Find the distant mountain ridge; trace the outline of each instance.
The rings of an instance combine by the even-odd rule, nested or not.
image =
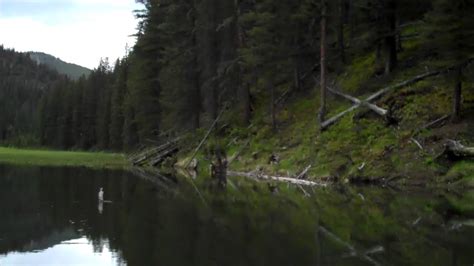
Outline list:
[[[91,70],[87,68],[74,64],[65,62],[60,59],[48,54],[41,52],[26,52],[32,60],[39,64],[43,64],[57,71],[58,73],[66,75],[72,79],[77,80],[83,75],[88,76],[91,72]]]

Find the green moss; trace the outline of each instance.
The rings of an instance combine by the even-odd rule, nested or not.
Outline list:
[[[470,190],[463,193],[461,197],[457,196],[448,195],[447,198],[448,201],[451,206],[450,207],[454,209],[459,215],[469,217],[474,217],[474,190]]]
[[[349,92],[355,92],[359,91],[361,87],[363,87],[366,82],[372,77],[375,71],[375,53],[372,53],[364,57],[361,57],[354,59],[351,65],[347,69],[345,73],[340,77],[339,82],[344,91]]]
[[[472,161],[462,161],[457,163],[456,163],[450,170],[445,177],[445,179],[450,181],[451,182],[455,182],[460,185],[471,188],[474,188],[474,162]]]

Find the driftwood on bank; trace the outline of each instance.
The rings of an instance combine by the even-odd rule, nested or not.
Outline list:
[[[245,177],[258,180],[275,181],[280,182],[284,182],[297,185],[312,186],[326,187],[329,183],[312,181],[307,180],[299,179],[288,177],[272,176],[264,174],[251,172],[248,173],[244,172],[231,171],[227,171],[228,176],[241,177]]]
[[[345,115],[353,111],[363,105],[367,106],[370,102],[375,100],[379,98],[390,91],[405,87],[416,83],[430,77],[436,76],[440,74],[450,70],[452,68],[449,68],[442,71],[441,70],[429,72],[424,74],[419,75],[413,78],[396,84],[391,86],[386,87],[376,92],[368,97],[364,100],[359,103],[355,103],[353,106],[321,123],[321,131],[327,128],[336,122]],[[368,104],[362,104],[366,102]]]

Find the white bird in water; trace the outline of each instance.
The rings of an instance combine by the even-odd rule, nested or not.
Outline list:
[[[103,202],[104,200],[104,192],[102,187],[101,187],[99,192],[98,193],[98,198],[100,202]]]

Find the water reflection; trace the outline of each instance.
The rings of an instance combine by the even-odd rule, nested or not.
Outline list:
[[[217,193],[203,184],[198,184],[207,201],[205,205],[196,194],[195,188],[183,182],[175,189],[163,189],[158,185],[141,179],[124,172],[60,168],[23,168],[0,166],[0,265],[78,264],[85,265],[283,265],[472,265],[474,257],[471,253],[474,240],[474,231],[467,221],[452,231],[453,219],[448,220],[446,202],[430,194],[394,192],[372,188],[341,190],[318,190],[312,198],[304,197],[299,190],[281,186],[279,195],[270,193],[267,187],[235,182],[235,189]],[[100,187],[104,188],[106,202],[99,202],[97,193]]]
[[[108,244],[105,240],[99,250],[93,250],[88,238],[83,237],[82,238],[67,240],[61,242],[51,247],[43,249],[43,248],[29,252],[25,252],[21,253],[17,252],[12,252],[5,256],[0,255],[0,264],[3,265],[101,265],[106,266],[125,265],[116,254],[115,254],[108,248]]]
[[[103,212],[103,208],[104,202],[103,201],[99,201],[98,204],[98,210],[99,214],[102,214]]]

